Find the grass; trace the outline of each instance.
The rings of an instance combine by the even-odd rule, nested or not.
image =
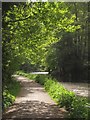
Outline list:
[[[35,81],[39,83],[45,87],[45,89],[57,104],[61,107],[65,107],[68,112],[69,112],[69,116],[67,117],[72,118],[76,118],[80,119],[78,118],[82,119],[80,118],[88,119],[90,117],[88,113],[90,112],[90,108],[86,107],[88,104],[90,107],[90,103],[89,103],[87,98],[80,97],[76,96],[74,92],[69,91],[64,88],[64,86],[63,86],[56,81],[56,79],[53,79],[51,76],[47,75],[35,75],[31,76],[33,75],[27,73],[23,73],[23,71],[18,72],[19,75],[22,75],[31,79],[35,78],[34,79]]]

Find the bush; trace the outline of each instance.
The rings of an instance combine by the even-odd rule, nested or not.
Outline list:
[[[6,85],[3,91],[3,110],[10,106],[11,104],[12,106],[12,104],[15,100],[16,97],[20,90],[20,83],[16,81],[14,79],[12,80],[11,81],[7,86]]]
[[[46,80],[46,75],[37,75],[35,79],[35,81],[41,84],[42,85],[44,85]]]
[[[75,98],[75,94],[72,92],[66,90],[62,91],[61,96],[60,94],[58,102],[62,108],[63,107],[65,106],[66,110],[70,110],[71,109],[71,105],[73,101]]]
[[[88,119],[88,108],[86,107],[86,103],[87,103],[85,99],[79,98],[76,97],[72,102],[71,107],[72,108],[70,112],[70,117],[73,118],[84,118]]]
[[[46,81],[44,85],[46,90],[46,91],[50,91],[51,88],[55,83],[56,82],[50,79],[47,79],[46,77]]]
[[[3,95],[3,109],[7,108],[8,107],[14,102],[15,98],[15,96],[14,96],[11,94],[10,94],[8,90],[4,90]]]
[[[85,98],[81,98],[76,96],[74,93],[74,92],[69,91],[65,89],[62,85],[57,82],[56,80],[46,76],[40,75],[36,77],[37,79],[36,81],[41,84],[44,85],[46,92],[47,90],[50,95],[57,103],[60,107],[65,107],[66,109],[67,110],[68,110],[70,114],[69,115],[70,118],[83,118],[87,119],[88,117],[88,108],[86,107],[87,101]]]

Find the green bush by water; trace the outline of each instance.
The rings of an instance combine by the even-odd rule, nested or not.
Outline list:
[[[50,95],[58,104],[59,105],[62,107],[66,107],[67,110],[69,110],[71,106],[71,104],[75,96],[76,95],[72,92],[67,90],[60,84],[54,80],[50,79],[46,80],[46,81],[44,85],[46,90],[46,92],[47,90]]]
[[[88,99],[77,97],[74,92],[69,91],[65,89],[63,85],[59,84],[56,80],[51,78],[46,75],[42,76],[44,75],[40,75],[36,77],[36,81],[41,84],[44,85],[45,89],[54,100],[54,102],[55,100],[60,107],[65,107],[68,112],[69,110],[69,116],[67,117],[74,118],[83,118],[87,119],[89,118],[88,114],[90,110],[87,106],[86,108],[87,100]]]
[[[70,116],[73,118],[84,118],[88,119],[89,118],[88,114],[88,110],[89,110],[86,106],[87,102],[86,99],[77,97],[72,101],[71,107]]]

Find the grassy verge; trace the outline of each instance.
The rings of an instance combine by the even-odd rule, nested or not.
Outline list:
[[[12,104],[15,100],[15,99],[18,94],[20,90],[20,86],[21,87],[19,82],[18,82],[13,78],[10,83],[7,84],[7,87],[6,85],[3,91],[3,110],[4,110],[10,106],[11,104],[12,106]]]
[[[90,112],[90,108],[86,107],[89,105],[90,106],[89,102],[88,104],[88,99],[76,96],[74,93],[74,92],[69,91],[64,88],[64,86],[63,86],[56,81],[56,80],[51,78],[50,76],[46,75],[33,75],[34,80],[39,83],[45,87],[45,89],[57,104],[61,107],[65,107],[68,112],[69,110],[69,116],[67,117],[74,118],[83,118],[87,119],[89,118],[88,114],[89,115],[88,113]],[[20,75],[22,75],[31,79],[32,79],[32,75],[31,75],[27,73],[20,72]],[[18,73],[19,75],[19,72]]]

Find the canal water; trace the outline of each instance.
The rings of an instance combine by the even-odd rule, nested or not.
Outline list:
[[[64,82],[60,82],[60,84],[61,84],[67,89],[70,91],[72,91],[77,95],[85,97],[88,97],[89,95],[90,87],[89,89],[90,84],[86,83],[78,83]]]
[[[48,74],[50,72],[30,72],[30,74]]]

